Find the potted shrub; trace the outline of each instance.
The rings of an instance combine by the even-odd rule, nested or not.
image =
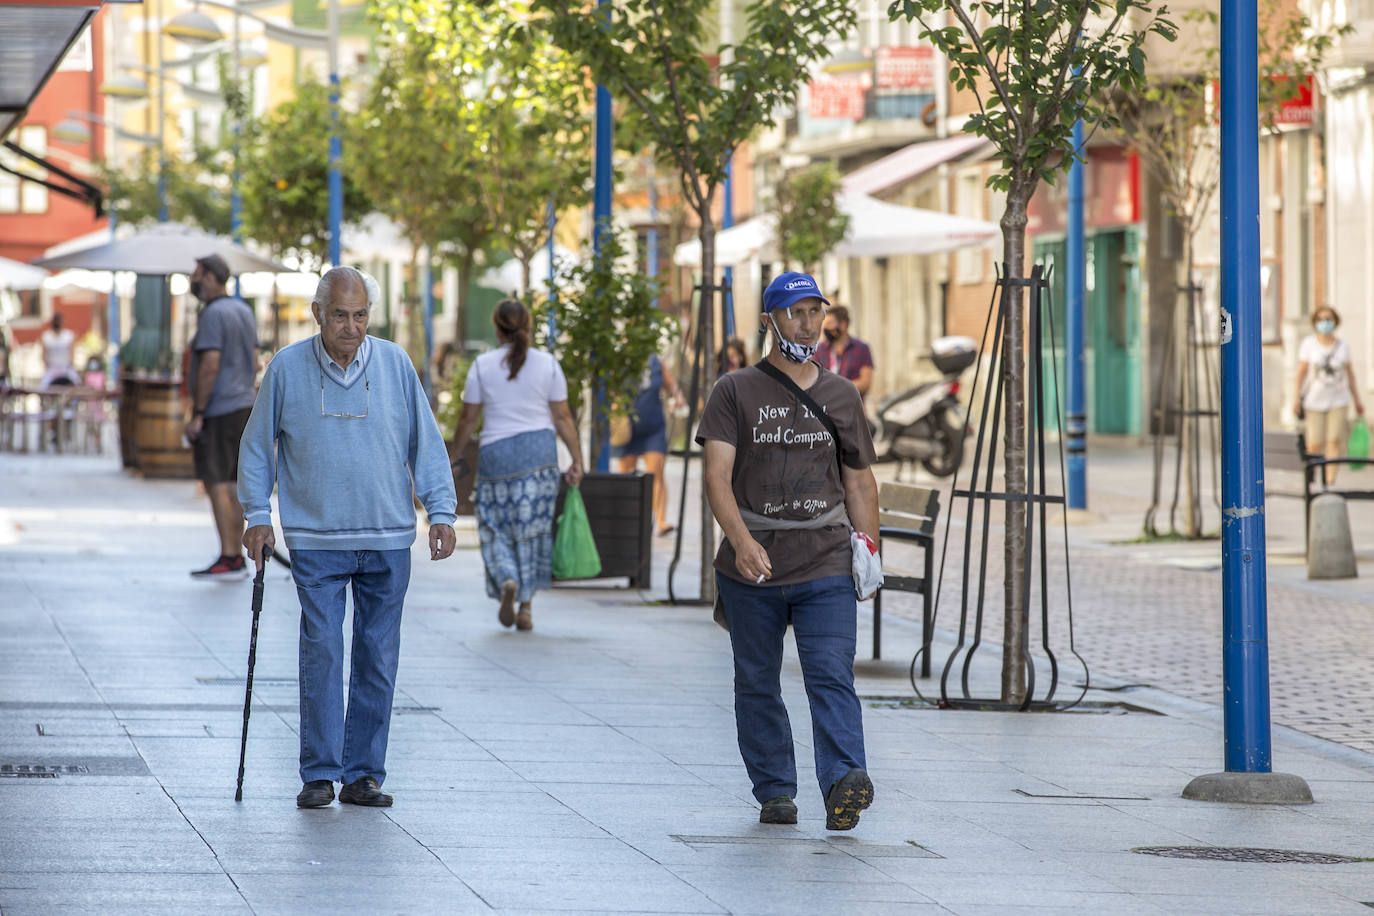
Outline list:
[[[588,468],[595,468],[606,437],[605,418],[612,413],[629,414],[652,355],[665,351],[679,332],[675,321],[657,306],[658,284],[638,271],[634,256],[628,253],[623,230],[608,226],[602,230],[600,250],[585,262],[559,271],[558,296],[535,305],[535,341],[557,355],[568,382],[570,407],[580,423],[584,410],[599,403],[605,407],[592,413],[591,443],[585,454]],[[591,527],[603,562],[602,577],[628,576],[635,587],[648,587],[652,536],[652,479],[646,474],[588,473],[582,488]],[[549,339],[550,318],[557,336]]]

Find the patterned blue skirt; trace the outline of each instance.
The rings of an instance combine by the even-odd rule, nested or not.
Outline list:
[[[475,502],[488,597],[499,598],[501,584],[512,579],[518,584],[518,601],[530,602],[535,591],[550,588],[554,511],[560,483],[555,434],[550,430],[527,432],[482,446],[479,453],[478,474],[475,490]]]

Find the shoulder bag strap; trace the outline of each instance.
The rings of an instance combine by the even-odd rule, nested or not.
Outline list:
[[[841,442],[836,425],[812,398],[786,374],[764,359],[756,364],[759,369],[771,377],[798,398],[824,426],[832,438],[836,451],[837,463],[842,465],[841,450]]]

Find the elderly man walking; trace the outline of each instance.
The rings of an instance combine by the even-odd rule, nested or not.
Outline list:
[[[785,631],[792,625],[810,707],[816,774],[826,806],[828,830],[852,830],[875,793],[866,769],[861,707],[853,680],[858,597],[853,577],[850,526],[876,541],[878,533],[877,486],[870,465],[875,455],[856,386],[813,361],[828,304],[810,275],[787,271],[773,280],[764,292],[761,324],[774,334],[775,346],[765,361],[721,377],[704,412],[696,440],[705,447],[705,484],[710,505],[725,535],[715,560],[719,598],[729,627],[734,660],[734,693],[739,747],[761,808],[760,823],[796,824],[797,779],[792,732],[779,686]]]
[[[404,349],[366,334],[370,310],[380,294],[375,280],[354,268],[337,267],[323,275],[311,306],[320,334],[282,349],[269,365],[242,439],[239,463],[239,495],[248,525],[243,544],[260,569],[264,544],[274,546],[270,498],[276,483],[282,525],[301,606],[299,655],[301,808],[325,807],[334,800],[333,782],[341,782],[340,802],[385,808],[394,800],[381,790],[398,659],[400,624],[416,530],[415,496],[428,513],[430,559],[446,559],[454,549],[455,492],[444,444],[420,382]],[[354,601],[352,660],[346,711],[343,684],[345,594],[351,585]]]

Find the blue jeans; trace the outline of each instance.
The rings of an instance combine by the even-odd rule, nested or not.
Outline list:
[[[381,785],[385,778],[385,759],[398,659],[400,622],[411,568],[410,550],[296,550],[291,551],[292,571],[302,608],[299,649],[300,733],[300,775],[303,782],[325,779],[349,784],[369,775]],[[354,616],[351,668],[346,716],[343,683],[345,591],[352,584]]]
[[[717,573],[718,588],[729,625],[735,668],[734,687],[738,742],[758,802],[782,795],[796,797],[797,783],[793,738],[780,687],[784,634],[792,623],[811,713],[816,774],[822,796],[852,768],[866,768],[860,703],[854,688],[853,664],[856,648],[857,605],[851,576],[833,576],[788,586],[752,586]]]

